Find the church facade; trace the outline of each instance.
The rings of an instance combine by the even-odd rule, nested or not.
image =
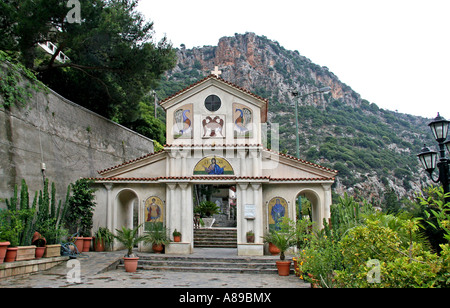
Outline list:
[[[312,219],[319,225],[330,216],[331,190],[337,171],[268,149],[264,145],[266,138],[268,101],[213,74],[159,103],[166,112],[166,144],[162,150],[99,172],[100,176],[95,179],[97,208],[94,217],[94,228],[103,226],[113,230],[126,226],[132,227],[143,223],[140,232],[146,232],[146,222],[157,221],[168,227],[171,235],[175,229],[182,233],[182,241],[166,245],[165,252],[169,254],[191,254],[194,250],[194,204],[196,197],[195,185],[212,185],[230,188],[235,194],[228,204],[235,205],[238,255],[263,255],[265,251],[262,237],[284,215],[296,220],[296,201],[298,196],[307,197],[312,205]],[[247,243],[245,234],[252,230],[255,235],[255,243]],[[149,250],[148,246],[140,245],[139,250]],[[272,132],[272,146],[275,139]]]

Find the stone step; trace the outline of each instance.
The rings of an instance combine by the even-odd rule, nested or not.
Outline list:
[[[214,248],[237,248],[237,228],[205,228],[203,229],[194,229],[194,247],[205,248],[209,247]]]
[[[264,273],[277,274],[276,263],[276,258],[268,258],[264,259],[252,258],[210,258],[174,256],[168,256],[160,255],[150,256],[141,256],[138,263],[138,268],[144,270],[166,271],[195,272],[240,273],[259,274]],[[291,265],[291,270],[293,274],[293,265]]]

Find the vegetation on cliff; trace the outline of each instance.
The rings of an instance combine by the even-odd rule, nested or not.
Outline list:
[[[419,191],[428,181],[425,174],[421,171],[416,156],[425,142],[431,143],[432,137],[427,125],[429,120],[414,116],[383,109],[363,98],[340,80],[326,68],[313,63],[297,51],[285,50],[279,43],[251,33],[220,38],[218,45],[186,49],[183,45],[177,50],[178,60],[176,67],[168,72],[157,91],[159,97],[164,98],[176,92],[206,76],[218,65],[222,73],[221,77],[253,92],[269,100],[269,123],[279,123],[280,139],[280,151],[295,155],[295,126],[294,107],[295,99],[290,93],[295,89],[303,93],[309,93],[325,86],[331,87],[330,93],[310,96],[300,103],[298,116],[300,125],[300,151],[302,158],[338,170],[339,173],[334,191],[342,195],[345,191],[371,199],[376,198],[382,207],[400,207],[399,199],[403,197],[413,197],[414,192]]]

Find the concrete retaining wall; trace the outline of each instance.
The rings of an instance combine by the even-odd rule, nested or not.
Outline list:
[[[41,163],[45,163],[46,169],[45,174],[49,181],[56,183],[58,199],[64,200],[68,183],[72,183],[81,177],[98,177],[97,171],[114,166],[149,153],[153,152],[153,144],[151,140],[65,99],[49,89],[48,93],[39,92],[34,94],[25,107],[19,108],[14,106],[9,110],[0,107],[0,207],[5,207],[4,199],[12,197],[14,184],[20,184],[22,179],[26,179],[30,193],[30,199],[34,197],[34,192],[43,188],[43,175],[41,171]]]

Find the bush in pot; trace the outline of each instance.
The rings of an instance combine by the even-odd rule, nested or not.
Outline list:
[[[156,253],[160,253],[164,250],[163,245],[169,244],[170,240],[169,234],[167,229],[162,223],[154,222],[150,222],[148,225],[148,232],[146,235],[145,242],[153,244],[152,245],[152,250]]]
[[[93,224],[93,217],[95,206],[96,206],[94,193],[95,189],[91,188],[92,180],[80,179],[75,182],[72,186],[72,194],[69,198],[68,203],[68,211],[66,221],[69,227],[70,233],[76,233],[83,237],[83,241],[88,242],[84,246],[83,251],[89,251],[90,243],[92,239],[91,235],[91,231]]]
[[[266,242],[268,240],[280,250],[280,261],[276,261],[279,276],[288,276],[290,271],[290,267],[291,261],[289,260],[285,261],[285,252],[291,247],[295,245],[295,233],[290,226],[288,218],[285,217],[280,225],[280,230],[272,230],[269,234],[264,237]]]
[[[116,229],[116,233],[114,236],[115,239],[124,245],[127,250],[127,254],[124,256],[124,260],[125,270],[128,272],[136,272],[137,268],[139,257],[133,254],[133,247],[142,241],[146,240],[146,236],[138,234],[139,229],[143,224],[137,226],[133,229],[122,227],[122,229]]]
[[[95,232],[94,237],[94,250],[98,252],[104,251],[110,247],[114,239],[114,235],[110,232],[108,228],[104,227],[99,227],[97,231]]]
[[[174,240],[174,242],[181,242],[181,234],[176,228],[173,232],[173,235],[172,233]]]

